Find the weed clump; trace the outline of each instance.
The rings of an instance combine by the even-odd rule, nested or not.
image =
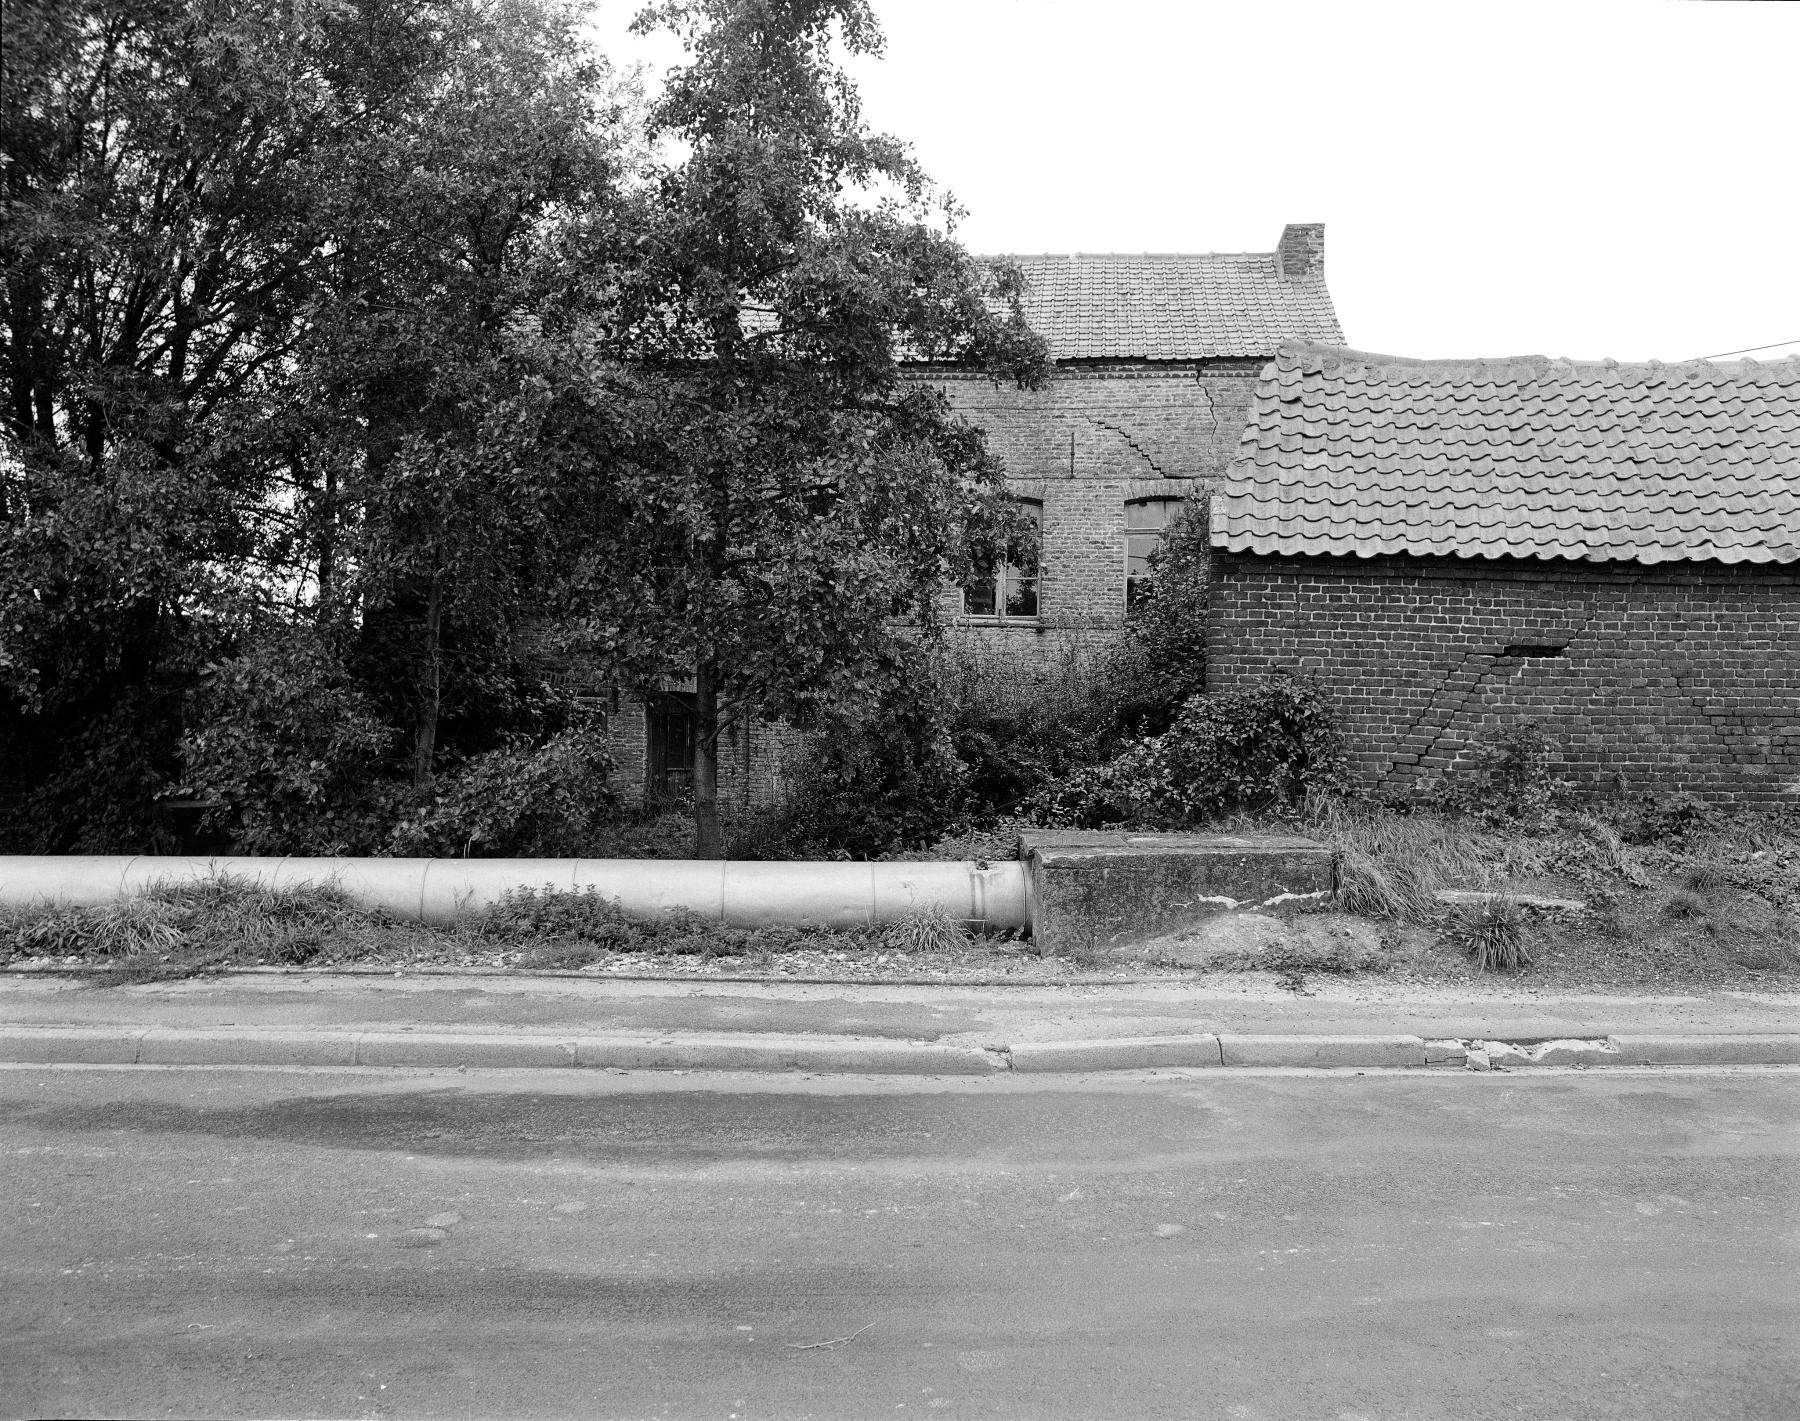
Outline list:
[[[142,893],[96,907],[15,909],[0,918],[0,957],[75,958],[108,966],[104,982],[123,983],[169,979],[262,964],[300,965],[329,951],[335,960],[351,960],[392,942],[397,926],[386,915],[361,909],[336,887],[312,885],[273,890],[239,878],[221,875],[193,882],[154,885]]]
[[[1704,919],[1707,915],[1707,907],[1703,897],[1684,888],[1669,895],[1662,907],[1662,916],[1677,920],[1687,920]]]
[[[1479,971],[1517,971],[1530,962],[1524,943],[1524,918],[1520,905],[1512,898],[1496,893],[1477,906],[1458,910],[1453,919],[1453,934]]]
[[[973,936],[966,924],[953,918],[942,908],[931,908],[906,914],[883,934],[884,941],[898,950],[911,953],[923,953],[952,951],[966,947]]]
[[[1556,775],[1562,750],[1537,720],[1522,719],[1487,734],[1472,745],[1468,763],[1435,783],[1427,798],[1439,808],[1493,825],[1538,830],[1551,829],[1572,798],[1573,783]]]

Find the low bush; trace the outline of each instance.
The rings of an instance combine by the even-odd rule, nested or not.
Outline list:
[[[604,896],[591,887],[573,892],[546,885],[541,888],[523,888],[506,893],[475,919],[475,930],[484,937],[524,942],[547,939],[571,942],[597,943],[606,946],[635,946],[642,940],[637,922],[625,913],[616,899]]]
[[[471,758],[421,792],[415,792],[387,837],[387,852],[404,856],[461,857],[590,857],[616,814],[618,805],[611,783],[614,766],[599,724],[583,722],[563,730],[540,745],[518,736],[500,748]]]
[[[1573,784],[1555,773],[1561,761],[1561,748],[1537,720],[1523,719],[1489,733],[1472,744],[1469,763],[1447,774],[1433,786],[1429,799],[1441,809],[1479,819],[1491,825],[1536,829],[1553,828],[1559,811],[1571,803]]]
[[[1308,800],[1343,795],[1348,785],[1348,771],[1342,736],[1327,701],[1311,679],[1283,675],[1217,696],[1190,698],[1168,731],[1136,742],[1108,763],[1076,771],[1039,796],[1032,807],[1046,824],[1096,828],[1114,825],[1161,829],[1196,824],[1235,809],[1266,813],[1294,812]]]
[[[1622,841],[1636,845],[1661,844],[1679,846],[1690,837],[1714,828],[1721,820],[1719,812],[1686,790],[1662,793],[1646,793],[1624,800],[1612,809],[1610,816]]]

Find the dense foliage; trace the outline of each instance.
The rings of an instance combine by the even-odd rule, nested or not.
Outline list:
[[[702,708],[697,847],[718,851],[710,771],[720,730],[751,713],[815,726],[904,701],[935,623],[935,587],[999,556],[1016,530],[982,440],[927,389],[898,380],[901,353],[930,353],[1030,383],[1043,374],[1043,348],[1018,317],[1018,274],[974,263],[953,240],[954,218],[897,141],[869,133],[830,47],[873,53],[881,37],[864,0],[709,0],[658,6],[639,22],[674,28],[691,52],[648,111],[581,42],[582,13],[552,0],[293,0],[277,22],[250,0],[17,0],[5,24],[0,321],[0,847],[38,852],[168,849],[160,800],[189,797],[233,845],[274,850],[525,852],[605,811],[607,795],[544,815],[491,808],[505,785],[603,781],[598,735],[544,671],[546,650],[584,654],[599,681],[694,677]]]
[[[1045,821],[1083,827],[1123,824],[1146,827],[1175,827],[1199,823],[1229,810],[1276,811],[1300,807],[1309,796],[1333,796],[1345,791],[1349,777],[1343,739],[1331,708],[1312,681],[1277,675],[1254,685],[1188,700],[1167,731],[1136,740],[1109,761],[1072,774],[1040,796],[1035,808]]]
[[[694,790],[697,855],[717,855],[716,765],[719,737],[748,715],[827,733],[879,716],[916,714],[941,586],[991,562],[1020,529],[980,433],[952,414],[941,391],[901,377],[901,358],[923,356],[974,366],[1027,385],[1045,377],[1044,345],[1022,322],[1018,270],[974,262],[953,239],[955,207],[942,204],[901,144],[865,128],[849,80],[828,61],[834,34],[851,54],[878,52],[881,35],[865,0],[684,0],[648,10],[638,24],[672,27],[690,51],[649,116],[651,140],[684,154],[678,163],[652,166],[625,209],[572,225],[557,256],[565,279],[535,330],[539,397],[521,405],[519,429],[535,448],[555,448],[563,480],[583,491],[578,531],[592,552],[575,564],[565,606],[597,652],[642,686],[691,677],[697,706]]]
[[[168,848],[158,796],[198,792],[246,843],[303,847],[369,841],[442,771],[506,743],[558,734],[568,717],[513,643],[534,595],[556,572],[539,555],[555,494],[485,456],[491,393],[507,383],[505,337],[552,217],[608,191],[625,138],[604,68],[581,50],[577,14],[543,0],[294,0],[272,24],[267,7],[239,0],[25,0],[8,8],[4,124],[7,198],[0,345],[9,445],[0,484],[0,842],[35,851]]]

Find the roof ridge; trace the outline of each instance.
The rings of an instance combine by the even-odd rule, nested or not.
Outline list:
[[[1424,358],[1397,356],[1303,340],[1283,341],[1277,350],[1277,358],[1284,354],[1311,354],[1334,357],[1341,362],[1373,366],[1396,366],[1450,372],[1527,364],[1544,368],[1561,367],[1573,370],[1599,369],[1680,371],[1702,366],[1712,369],[1749,365],[1761,369],[1790,364],[1800,367],[1800,351],[1773,361],[1759,361],[1749,358],[1718,362],[1697,358],[1664,362],[1654,358],[1643,361],[1620,361],[1610,357],[1584,359],[1528,354],[1509,356]]]
[[[1216,252],[1182,252],[1076,251],[1072,252],[1009,253],[970,254],[976,261],[1021,260],[1067,260],[1106,259],[1193,260],[1234,257],[1274,259],[1274,251]]]
[[[1341,362],[1378,366],[1398,366],[1427,369],[1461,369],[1503,365],[1572,363],[1535,353],[1512,356],[1440,358],[1404,357],[1309,341],[1292,340],[1281,343],[1277,353],[1309,353],[1335,357]]]

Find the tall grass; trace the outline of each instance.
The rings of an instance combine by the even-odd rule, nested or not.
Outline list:
[[[220,875],[192,882],[153,885],[143,893],[94,907],[14,908],[0,916],[0,955],[70,957],[110,967],[107,982],[148,981],[258,964],[298,965],[329,950],[335,960],[352,959],[392,944],[398,925],[385,915],[359,908],[336,887],[309,886],[272,890],[238,878]]]
[[[972,945],[967,925],[941,912],[917,912],[885,926],[851,929],[808,926],[730,927],[686,910],[638,918],[599,893],[524,888],[452,925],[429,926],[362,909],[336,888],[312,886],[272,891],[243,880],[221,877],[197,882],[157,886],[140,895],[92,908],[46,907],[0,911],[0,959],[54,957],[108,969],[97,980],[110,985],[174,978],[259,965],[338,964],[376,958],[385,964],[457,961],[473,955],[539,969],[577,969],[612,953],[761,958],[789,951],[955,953]]]
[[[1484,888],[1494,881],[1496,863],[1505,861],[1505,844],[1499,836],[1477,830],[1465,819],[1426,813],[1402,815],[1386,810],[1330,804],[1315,810],[1308,827],[1339,854],[1338,902],[1348,911],[1369,917],[1421,921],[1439,912],[1436,894],[1446,888]]]

